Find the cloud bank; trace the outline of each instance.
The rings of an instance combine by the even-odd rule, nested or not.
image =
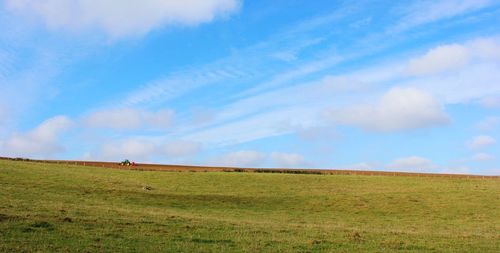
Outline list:
[[[98,128],[123,129],[128,130],[144,128],[163,129],[170,127],[173,121],[174,115],[174,111],[166,109],[155,111],[148,111],[139,109],[125,108],[115,109],[97,111],[90,114],[83,119],[87,126]]]
[[[409,156],[411,157],[406,157],[397,159],[393,161],[388,165],[386,167],[390,169],[404,170],[417,171],[428,171],[434,169],[438,168],[436,167],[438,166],[434,165],[432,161],[426,158],[417,156]]]
[[[224,166],[245,167],[255,167],[259,166],[263,164],[266,158],[265,154],[257,151],[247,150],[238,151],[227,153],[216,158],[209,162],[211,164],[215,166]]]
[[[423,55],[409,60],[407,68],[407,73],[414,76],[418,76],[431,75],[460,69],[475,61],[494,61],[500,59],[500,44],[497,38],[479,38],[463,44],[451,44],[438,46],[429,50]]]
[[[306,162],[303,156],[299,154],[294,153],[274,152],[270,154],[270,156],[274,163],[278,165],[280,167],[288,168],[292,168],[304,166],[306,165]]]
[[[186,0],[182,1],[172,0],[130,0],[125,2],[112,0],[69,0],[65,1],[55,0],[38,1],[34,0],[7,0],[6,5],[8,9],[25,15],[39,18],[51,29],[60,29],[74,31],[88,30],[96,28],[103,31],[113,38],[118,38],[142,35],[160,27],[168,25],[183,25],[192,26],[212,21],[217,17],[230,14],[238,10],[241,4],[239,0]]]
[[[69,129],[72,125],[72,121],[64,116],[56,116],[45,121],[30,131],[23,133],[15,133],[10,137],[0,146],[0,150],[11,156],[26,156],[45,157],[49,157],[65,150],[59,143],[59,136],[65,131]]]
[[[429,51],[424,55],[420,57],[410,60],[408,68],[408,72],[412,75],[422,75],[433,74],[445,71],[452,70],[462,67],[466,64],[468,60],[468,56],[466,48],[457,44],[453,44],[449,45],[440,46]]]
[[[192,156],[199,152],[201,148],[200,144],[195,142],[182,140],[176,140],[164,142],[160,142],[145,138],[140,138],[131,138],[105,143],[100,146],[100,151],[96,154],[91,154],[90,156],[100,159],[115,160],[130,159],[142,162],[150,161],[153,158],[174,159]]]
[[[378,103],[374,105],[363,105],[355,106],[345,109],[328,110],[327,115],[341,124],[354,125],[370,131],[385,132],[397,131],[439,126],[447,124],[450,120],[443,110],[441,105],[429,94],[421,90],[413,88],[402,88],[396,87],[391,89],[383,95]]]

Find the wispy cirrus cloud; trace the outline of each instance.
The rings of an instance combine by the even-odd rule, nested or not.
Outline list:
[[[421,25],[455,17],[469,14],[495,4],[495,1],[489,0],[439,0],[437,1],[427,0],[425,1],[419,1],[401,8],[398,10],[404,15],[400,21],[401,22],[392,29],[397,30],[402,30]]]
[[[58,102],[37,108],[39,112],[61,110],[84,123],[79,129],[83,136],[76,134],[72,147],[81,149],[72,153],[88,153],[91,157],[114,160],[127,158],[145,161],[199,161],[210,156],[220,164],[262,166],[306,166],[304,154],[310,160],[310,147],[323,145],[328,155],[315,154],[311,160],[330,162],[323,167],[356,163],[336,145],[357,150],[352,146],[380,141],[380,132],[384,132],[384,140],[403,140],[424,134],[442,133],[443,140],[464,124],[456,108],[479,104],[489,107],[488,115],[493,115],[499,88],[500,55],[495,16],[500,10],[494,1],[440,1],[389,2],[381,8],[379,2],[367,1],[334,3],[319,11],[326,15],[303,19],[313,14],[292,11],[283,19],[266,11],[255,16],[256,7],[268,5],[259,2],[243,9],[242,18],[195,29],[172,29],[163,34],[164,27],[190,26],[209,22],[236,13],[241,6],[241,1],[228,0],[192,1],[192,5],[146,1],[129,15],[133,4],[113,9],[108,0],[83,6],[81,1],[66,1],[53,10],[46,9],[58,1],[9,1],[11,9],[0,12],[17,18],[13,20],[34,30],[32,37],[14,41],[6,39],[18,25],[4,22],[6,15],[0,15],[0,25],[6,32],[0,36],[0,95],[13,100],[7,103],[9,116],[28,117],[21,113],[12,113],[11,108],[19,108],[16,103],[31,96],[41,99],[55,97]],[[74,51],[88,52],[86,37],[77,43],[71,37],[76,33],[98,32],[90,40],[101,39],[105,34],[110,40],[141,36],[156,31],[144,40],[124,40],[119,43],[98,44],[106,53],[102,56],[92,55],[77,69],[71,69],[59,78],[58,73],[68,66],[64,59],[75,59],[73,52],[58,49],[65,46],[58,39],[66,39]],[[424,156],[439,151],[415,146],[408,154],[420,154],[393,160],[391,148],[400,152],[399,147],[387,146],[387,165],[400,168],[433,163]],[[57,97],[58,86],[77,86],[86,81],[96,83],[88,86],[101,94],[78,103],[70,97],[85,89],[74,89],[63,97]],[[167,59],[158,50],[189,49],[192,42],[196,49],[196,60],[182,59],[184,65],[162,64],[184,54],[177,52]],[[359,159],[370,162],[358,164],[362,168],[376,169],[384,166],[366,152]],[[154,61],[135,61],[140,53],[154,57]],[[113,68],[134,71],[108,75]],[[496,137],[494,125],[490,119],[488,134]],[[202,18],[189,15],[193,9],[200,10]],[[266,29],[256,29],[254,24],[262,24],[266,18]],[[36,37],[55,36],[41,43]],[[30,51],[36,44],[44,44],[45,48]],[[128,15],[126,22],[114,23],[124,15]],[[281,13],[282,6],[274,6],[272,12]],[[444,166],[429,168],[434,171],[443,170]],[[490,146],[488,152],[494,154],[496,147]],[[66,106],[70,100],[79,106]],[[490,166],[486,158],[480,165]],[[42,21],[44,26],[29,25]],[[358,133],[364,141],[357,142]],[[239,3],[236,7],[224,4]],[[38,69],[32,76],[30,69]],[[429,128],[433,130],[409,131]]]
[[[270,39],[248,48],[237,50],[234,56],[225,58],[213,63],[190,70],[179,72],[147,84],[137,90],[131,92],[129,97],[124,100],[125,105],[130,106],[154,103],[164,103],[172,99],[186,95],[193,90],[200,89],[207,85],[216,86],[221,83],[235,83],[240,86],[241,81],[251,83],[266,77],[264,82],[260,81],[242,92],[231,96],[229,100],[236,100],[295,83],[305,77],[312,76],[319,72],[327,70],[340,63],[353,57],[349,57],[333,54],[331,50],[325,50],[324,55],[309,61],[302,61],[287,67],[278,65],[274,69],[262,68],[262,63],[272,61],[272,54],[283,52],[290,52],[297,53],[296,46],[292,45],[287,49],[278,48],[281,43],[287,39],[301,34],[300,39],[304,47],[299,47],[298,51],[321,42],[323,48],[331,42],[322,38],[308,37],[307,33],[332,22],[339,22],[347,16],[339,14],[347,9],[340,8],[338,12],[322,17],[315,18],[304,22]],[[484,5],[478,5],[479,7],[464,8],[459,11],[451,13],[447,16],[457,15],[480,8]],[[240,59],[245,59],[244,64]],[[417,14],[417,10],[412,10]]]
[[[190,92],[209,86],[225,86],[228,82],[235,86],[239,86],[244,92],[230,95],[229,100],[236,100],[278,87],[327,69],[340,62],[341,57],[328,48],[329,41],[325,40],[322,36],[316,34],[318,28],[337,22],[342,22],[363,5],[362,3],[354,5],[340,5],[338,9],[327,15],[300,21],[277,33],[265,40],[259,41],[246,47],[233,50],[232,54],[214,61],[191,68],[187,68],[180,71],[174,71],[161,78],[151,81],[130,92],[120,103],[129,106],[164,103],[176,98],[184,96]],[[303,58],[299,61],[292,61],[301,52],[315,46],[322,48],[325,52],[311,59]]]
[[[468,61],[466,66],[459,67],[460,77],[448,72],[439,72],[408,78],[405,70],[414,57],[346,73],[340,76],[327,75],[316,80],[279,88],[243,98],[219,108],[215,120],[200,128],[187,125],[179,133],[183,138],[194,139],[213,144],[235,144],[273,136],[292,133],[301,128],[311,128],[324,126],[322,112],[326,108],[334,108],[336,121],[365,128],[369,130],[389,132],[445,125],[451,121],[442,108],[448,103],[469,102],[499,89],[491,78],[495,79],[496,67],[492,67],[496,58],[491,57],[487,58],[478,53],[472,53],[474,60]],[[496,39],[482,38],[456,45],[477,45],[485,42],[490,45],[488,51],[496,53]],[[385,90],[388,84],[401,83],[400,88]],[[470,46],[472,52],[479,52],[481,47]],[[462,88],[474,88],[474,92],[463,92]],[[374,101],[369,105],[360,101],[367,100]],[[477,84],[476,80],[486,80]],[[358,109],[359,114],[352,113]],[[360,115],[356,120],[354,115]],[[377,97],[381,98],[377,104]],[[331,114],[327,118],[332,119]]]
[[[240,99],[219,109],[216,120],[201,129],[195,128],[180,134],[188,139],[193,138],[215,144],[235,144],[278,135],[289,134],[301,128],[311,128],[324,126],[322,111],[326,108],[336,108],[337,123],[341,114],[343,123],[362,127],[368,130],[390,132],[447,125],[450,120],[443,108],[448,103],[468,103],[498,90],[495,80],[497,71],[495,54],[484,54],[480,52],[496,52],[498,41],[494,37],[476,39],[455,45],[466,48],[468,57],[466,64],[458,67],[458,75],[445,71],[438,71],[408,78],[406,70],[413,59],[420,58],[426,54],[393,62],[389,62],[373,67],[357,69],[351,73],[347,72],[340,76],[328,75],[311,82],[304,82]],[[385,88],[395,83],[400,84],[400,88],[388,92]],[[357,114],[350,110],[361,110],[357,121],[353,118]],[[360,101],[367,100],[372,101],[370,105]],[[216,140],[211,136],[222,136]],[[243,129],[235,133],[233,129]],[[380,98],[377,105],[376,97]]]

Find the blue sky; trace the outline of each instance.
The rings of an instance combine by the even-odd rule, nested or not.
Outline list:
[[[140,1],[84,0],[54,1],[0,0],[0,155],[56,159],[122,160],[126,158],[141,162],[263,167],[301,167],[486,174],[500,174],[500,2],[492,0],[378,1],[252,1],[232,0]]]

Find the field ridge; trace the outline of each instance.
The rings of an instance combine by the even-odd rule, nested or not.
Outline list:
[[[338,169],[291,168],[254,168],[234,167],[214,166],[182,165],[160,164],[137,163],[133,166],[125,166],[121,165],[117,162],[91,161],[75,160],[47,160],[23,158],[0,157],[0,160],[25,161],[31,162],[75,165],[97,167],[119,169],[153,171],[163,171],[180,172],[184,171],[195,172],[235,172],[258,173],[274,173],[297,174],[312,174],[335,175],[358,175],[381,176],[401,176],[424,177],[438,177],[461,178],[472,178],[495,179],[500,179],[500,176],[494,175],[453,174],[439,173],[407,172],[358,170]]]

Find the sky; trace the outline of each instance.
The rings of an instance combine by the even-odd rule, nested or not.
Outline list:
[[[348,1],[266,0],[130,0],[126,2],[115,0],[0,0],[0,156],[38,158],[119,161],[127,159],[139,162],[221,166],[345,169],[500,175],[500,2],[495,0]]]

